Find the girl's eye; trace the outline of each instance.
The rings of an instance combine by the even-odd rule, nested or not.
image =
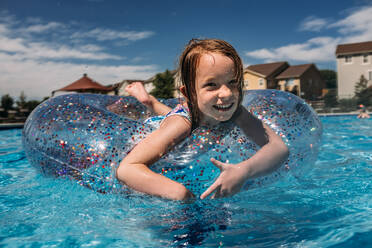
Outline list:
[[[211,82],[207,83],[203,86],[206,87],[214,87],[217,85],[215,83]]]

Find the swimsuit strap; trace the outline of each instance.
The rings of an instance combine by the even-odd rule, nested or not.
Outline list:
[[[145,120],[144,119],[144,123],[151,126],[156,129],[160,127],[161,123],[168,117],[170,116],[177,115],[181,116],[185,118],[189,121],[191,122],[191,119],[190,114],[188,108],[180,104],[179,104],[168,113],[164,116],[154,116],[150,117]]]
[[[191,122],[190,112],[189,112],[188,108],[182,105],[183,104],[178,104],[177,106],[168,113],[166,114],[164,119],[170,116],[177,115],[179,115],[185,118],[189,121]]]

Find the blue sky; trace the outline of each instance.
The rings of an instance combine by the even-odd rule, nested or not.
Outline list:
[[[98,82],[105,85],[116,83],[126,79],[146,79],[159,72],[176,67],[178,57],[186,43],[192,38],[218,38],[226,40],[233,45],[241,56],[245,65],[281,61],[287,61],[291,64],[315,63],[320,69],[336,69],[334,52],[337,44],[349,43],[372,40],[372,0],[352,0],[326,1],[320,0],[304,1],[276,0],[228,1],[210,0],[166,1],[156,1],[60,0],[0,0],[0,94],[9,94],[17,98],[23,89],[28,99],[38,99],[50,95],[51,91],[62,87],[78,79],[85,73]]]

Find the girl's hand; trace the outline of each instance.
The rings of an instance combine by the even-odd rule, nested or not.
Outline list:
[[[129,95],[134,97],[140,102],[145,105],[147,105],[151,104],[151,101],[150,96],[144,87],[143,83],[139,82],[134,82],[125,87],[125,92],[126,90],[129,94]]]
[[[220,169],[220,175],[216,180],[199,198],[204,199],[212,193],[214,192],[211,198],[219,198],[231,196],[239,192],[244,183],[246,179],[245,173],[243,172],[241,167],[237,165],[232,164],[224,163],[213,158],[211,158],[211,162],[218,168]]]

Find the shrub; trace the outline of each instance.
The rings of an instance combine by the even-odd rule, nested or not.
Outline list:
[[[151,91],[151,93],[154,97],[159,98],[167,99],[169,98],[173,98],[174,96],[173,94],[175,86],[174,85],[174,79],[172,73],[168,70],[164,71],[166,72],[160,73],[156,75],[153,83],[155,88]]]

